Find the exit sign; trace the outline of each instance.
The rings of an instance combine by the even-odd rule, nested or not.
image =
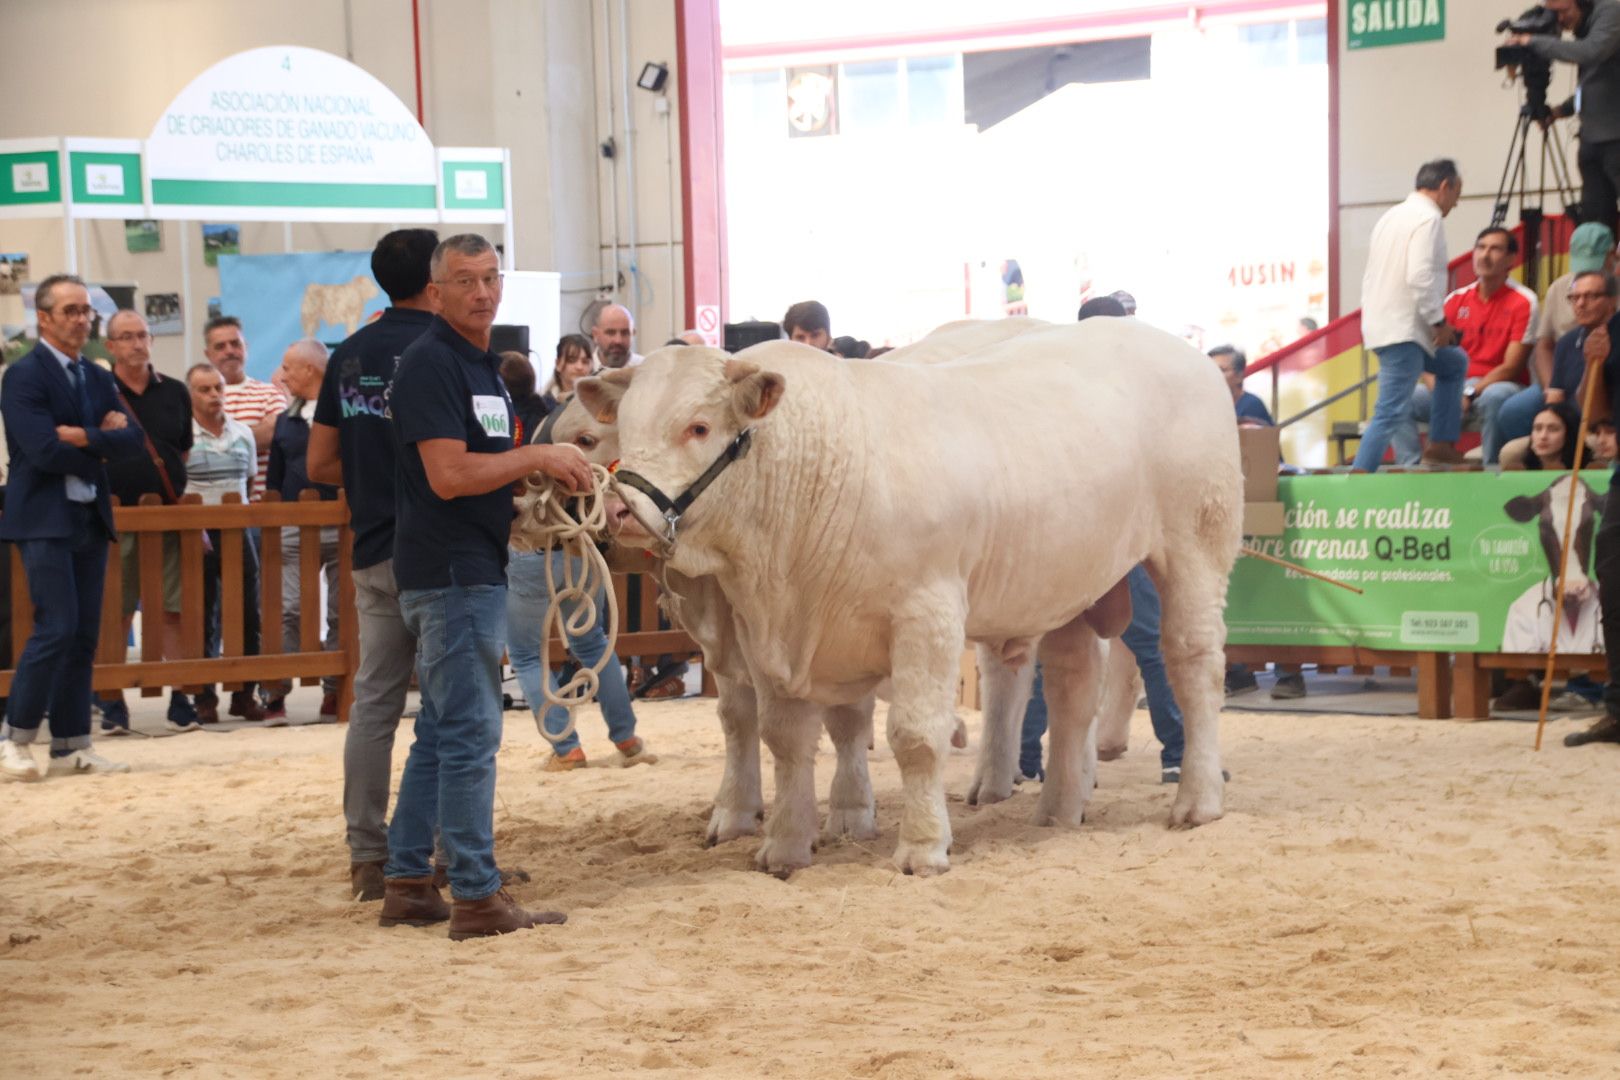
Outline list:
[[[1444,39],[1445,13],[1445,0],[1348,0],[1346,6],[1348,27],[1347,48],[1353,50]]]

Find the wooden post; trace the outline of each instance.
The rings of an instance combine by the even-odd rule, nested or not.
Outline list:
[[[144,664],[162,660],[163,628],[163,548],[165,533],[142,530],[133,534],[136,543],[138,574],[138,592],[142,614],[141,623],[142,632],[141,659]],[[162,506],[162,499],[152,492],[140,496],[138,506]],[[106,598],[116,604],[117,623],[122,631],[122,597],[108,592]],[[163,686],[143,686],[140,692],[142,697],[162,696]]]
[[[1490,672],[1479,665],[1478,654],[1458,652],[1455,657],[1452,675],[1453,687],[1453,716],[1460,720],[1483,720],[1489,717]]]
[[[221,655],[225,657],[240,657],[244,655],[244,603],[252,600],[243,596],[244,529],[240,527],[225,528],[220,531],[220,581]],[[222,500],[223,505],[240,505],[242,501],[236,492],[226,493]],[[243,690],[245,683],[238,681],[223,686],[226,691]]]
[[[204,567],[203,532],[195,527],[180,531],[180,578],[181,600],[180,625],[181,659],[201,659],[205,656]],[[202,505],[201,496],[195,493],[181,495],[179,503],[184,506]],[[201,685],[193,685],[182,688],[191,693],[200,692]]]
[[[104,578],[103,597],[96,663],[123,663],[127,657],[127,638],[123,629],[121,605],[122,589],[122,562],[119,541],[109,542],[108,560]],[[116,512],[118,501],[114,496],[111,501]],[[17,625],[14,619],[14,641]]]
[[[353,576],[353,535],[345,494],[339,489],[338,501],[343,511],[343,522],[339,529],[338,546],[339,570],[338,574],[340,593],[338,604],[339,634],[344,660],[344,673],[340,678],[338,686],[338,723],[348,722],[354,698],[354,680],[358,669],[360,654],[356,591]]]
[[[1440,653],[1424,652],[1417,654],[1418,710],[1420,718],[1435,719],[1449,718],[1452,713],[1452,671],[1449,655]]]
[[[299,580],[299,636],[298,651],[309,653],[322,651],[321,625],[324,617],[324,609],[321,603],[321,535],[323,527],[306,525],[299,529],[300,551]],[[300,503],[320,503],[319,491],[307,487],[300,495]],[[315,685],[321,682],[319,678],[304,677],[300,685]],[[282,651],[287,651],[285,642]]]

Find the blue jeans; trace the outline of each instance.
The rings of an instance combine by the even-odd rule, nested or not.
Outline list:
[[[1120,639],[1133,654],[1143,677],[1153,729],[1161,744],[1161,768],[1180,767],[1184,750],[1183,718],[1168,679],[1160,646],[1161,607],[1157,591],[1144,567],[1138,565],[1126,576],[1132,604],[1132,621]],[[1047,709],[1042,693],[1041,671],[1037,664],[1035,684],[1023,723],[1020,756],[1020,771],[1026,776],[1041,776],[1041,739],[1047,727]]]
[[[18,659],[0,737],[21,743],[33,743],[48,712],[52,754],[60,756],[91,745],[90,706],[92,669],[99,638],[101,607],[109,540],[92,503],[73,508],[74,534],[65,538],[18,541],[34,612],[34,627]]]
[[[1481,391],[1473,404],[1481,433],[1482,460],[1484,464],[1496,464],[1502,445],[1507,441],[1501,430],[1501,412],[1506,403],[1525,390],[1520,384],[1499,380]],[[1430,422],[1433,395],[1429,388],[1420,382],[1413,391],[1411,416],[1392,439],[1397,464],[1408,465],[1417,464],[1421,457],[1417,428],[1418,422]],[[1465,386],[1473,386],[1479,379],[1468,379]]]
[[[1527,436],[1531,433],[1535,416],[1546,406],[1543,388],[1533,385],[1526,389],[1521,389],[1503,404],[1497,415],[1497,426],[1500,442],[1496,449],[1498,457],[1502,445],[1512,440]]]
[[[1375,350],[1379,363],[1379,393],[1373,416],[1362,436],[1353,467],[1370,472],[1377,470],[1390,443],[1411,414],[1413,392],[1421,374],[1427,371],[1436,376],[1430,433],[1430,442],[1456,442],[1461,426],[1461,398],[1467,367],[1467,357],[1459,348],[1441,348],[1432,357],[1414,342],[1403,342]]]
[[[417,637],[422,706],[415,723],[415,738],[405,767],[388,836],[389,857],[384,871],[388,878],[426,878],[431,872],[435,826],[441,832],[453,897],[462,900],[478,900],[494,894],[501,886],[493,848],[493,808],[496,780],[496,758],[502,731],[501,662],[504,646],[506,588],[503,584],[400,591],[400,610],[407,629]]]
[[[555,673],[544,668],[544,634],[550,603],[543,552],[509,552],[507,608],[507,655],[531,710],[541,718],[544,699],[541,686],[542,673],[554,692],[559,684]],[[610,655],[600,674],[597,697],[612,741],[619,744],[635,737],[636,720],[623,672],[617,657]],[[569,651],[585,668],[593,667],[607,651],[606,630],[600,622],[580,637],[568,636]],[[555,735],[567,727],[568,709],[552,705],[543,712],[544,730]],[[569,569],[569,556],[560,550],[551,552],[553,579],[560,583]],[[570,733],[567,738],[553,745],[554,752],[563,756],[580,746],[577,733]],[[561,609],[566,624],[582,605],[577,602],[565,602]],[[606,618],[605,594],[596,597],[602,619]],[[582,568],[582,560],[575,558],[572,566],[576,579]]]

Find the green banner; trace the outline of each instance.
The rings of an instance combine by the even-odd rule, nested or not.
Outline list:
[[[0,205],[22,205],[60,202],[62,198],[59,171],[59,153],[53,150],[41,150],[16,153],[0,154]]]
[[[1444,39],[1445,24],[1445,0],[1347,0],[1346,8],[1348,32],[1346,38],[1348,49],[1353,50]]]
[[[1359,645],[1376,649],[1457,652],[1545,652],[1553,627],[1555,575],[1570,502],[1569,474],[1529,472],[1302,476],[1281,479],[1279,496],[1287,510],[1283,535],[1245,538],[1246,548],[1289,561],[1362,591],[1360,595],[1257,558],[1240,557],[1230,581],[1226,619],[1230,644]],[[1610,474],[1595,470],[1582,472],[1575,489],[1571,567],[1557,646],[1561,653],[1599,652],[1603,643],[1591,551]]]

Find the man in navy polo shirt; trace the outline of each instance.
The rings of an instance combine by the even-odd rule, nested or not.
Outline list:
[[[565,921],[561,913],[525,911],[502,887],[493,849],[493,807],[502,718],[500,671],[505,639],[505,564],[513,512],[513,484],[532,473],[544,472],[572,491],[592,485],[591,471],[576,447],[513,443],[513,412],[489,338],[503,289],[498,257],[487,239],[464,233],[441,241],[432,256],[429,292],[439,311],[425,334],[405,350],[395,373],[390,400],[397,445],[394,569],[405,626],[418,638],[422,706],[389,832],[382,925],[421,925],[450,919],[449,937],[459,940]],[[448,911],[430,876],[435,826],[441,832],[454,904]]]

